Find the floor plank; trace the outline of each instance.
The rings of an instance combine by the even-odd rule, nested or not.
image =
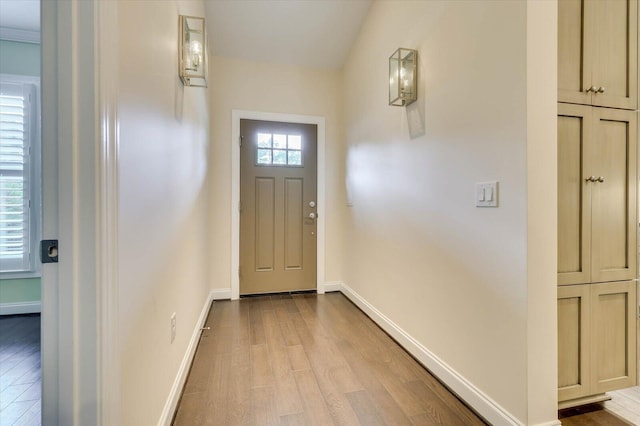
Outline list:
[[[252,297],[235,301],[215,301],[205,324],[212,329],[203,332],[175,419],[175,425],[327,425],[484,425],[483,421],[399,346],[373,322],[340,293],[322,295],[306,294]]]
[[[628,421],[622,418],[605,408],[604,404],[599,403],[595,404],[590,404],[578,407],[567,409],[559,410],[559,418],[563,426],[627,426],[636,424]]]
[[[360,424],[374,426],[381,425],[385,425],[384,420],[366,391],[364,389],[359,391],[351,392],[346,395],[359,420]]]

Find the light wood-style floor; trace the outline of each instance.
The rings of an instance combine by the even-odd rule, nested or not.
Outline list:
[[[174,425],[412,425],[482,425],[486,424],[450,392],[339,292],[323,295],[266,296],[213,303],[206,324],[211,330],[203,332],[175,419]]]
[[[636,386],[634,387],[607,393],[613,398],[609,401],[605,401],[604,405],[607,409],[624,419],[635,425],[640,425],[640,386]]]

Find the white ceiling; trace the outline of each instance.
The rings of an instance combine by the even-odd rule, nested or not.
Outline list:
[[[35,42],[39,42],[40,24],[40,0],[0,0],[0,38],[19,41]]]
[[[357,35],[371,4],[371,0],[205,0],[207,26],[209,33],[210,52],[214,55],[260,61],[328,69],[340,69]],[[40,27],[40,0],[0,0],[0,38],[22,41],[38,42]]]
[[[262,62],[284,63],[316,68],[335,69],[341,68],[358,33],[371,4],[371,0],[207,0],[205,5],[210,52],[214,55],[239,58]]]

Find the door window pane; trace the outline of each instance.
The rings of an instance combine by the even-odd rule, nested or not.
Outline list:
[[[274,148],[273,153],[273,164],[282,165],[286,165],[287,161],[286,150],[275,150]]]
[[[258,159],[257,163],[260,164],[272,164],[272,151],[269,149],[258,149]]]
[[[263,148],[271,148],[271,134],[259,133],[258,134],[258,147]]]
[[[301,136],[299,135],[289,135],[288,138],[288,149],[298,150],[302,150],[301,143]]]
[[[287,135],[281,134],[274,134],[273,137],[273,144],[274,148],[278,148],[285,149],[287,148]]]
[[[302,165],[301,158],[301,151],[288,151],[288,164],[290,165],[294,165],[298,166]]]

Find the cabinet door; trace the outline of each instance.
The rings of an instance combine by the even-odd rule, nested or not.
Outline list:
[[[590,349],[590,300],[591,294],[589,285],[558,286],[558,401],[564,401],[590,395]]]
[[[636,110],[637,105],[638,77],[637,48],[638,0],[560,0],[558,4],[558,100],[562,102]]]
[[[590,157],[591,161],[590,172],[602,182],[591,182],[592,239],[591,246],[591,282],[621,281],[636,278],[636,205],[637,192],[636,161],[637,133],[635,112],[602,108],[593,108],[594,122]]]
[[[592,95],[592,104],[596,106],[603,106],[617,108],[636,109],[637,103],[637,18],[637,0],[592,0],[585,3],[585,13],[594,17],[589,19],[594,26],[592,31],[587,30],[585,34],[585,47],[591,51],[590,57],[594,60],[591,66],[591,84],[601,89]]]
[[[591,264],[591,197],[590,192],[592,184],[584,179],[590,176],[589,170],[584,170],[584,165],[589,162],[585,156],[589,153],[586,147],[590,144],[592,121],[592,107],[579,105],[559,104],[558,109],[558,285],[586,283],[590,282]]]
[[[591,322],[592,331],[591,384],[592,393],[601,393],[633,386],[636,384],[636,293],[636,283],[632,281],[623,282],[596,284],[591,286],[592,317]]]
[[[558,101],[563,102],[582,104],[590,104],[592,95],[587,91],[591,85],[591,50],[585,48],[584,37],[589,35],[585,32],[594,26],[588,20],[593,18],[593,14],[587,14],[585,8],[585,0],[563,0],[558,2]]]

